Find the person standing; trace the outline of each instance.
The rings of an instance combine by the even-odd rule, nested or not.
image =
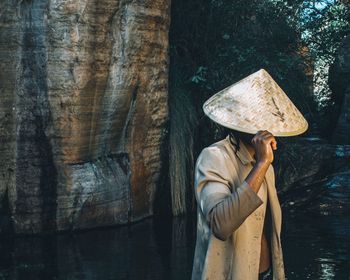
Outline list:
[[[285,137],[297,135],[307,131],[308,123],[289,98],[272,78],[266,70],[261,69],[247,77],[213,95],[203,105],[204,112],[213,121],[229,129],[229,133],[225,138],[210,145],[202,150],[198,157],[195,165],[194,184],[197,207],[197,232],[191,280],[199,279],[214,280],[226,279],[235,280],[285,280],[285,275],[282,246],[280,237],[282,221],[281,209],[275,186],[275,177],[273,165],[274,153],[277,149],[277,136]]]

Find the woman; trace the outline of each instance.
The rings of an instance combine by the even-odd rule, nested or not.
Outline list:
[[[192,280],[199,279],[209,279],[253,280],[262,279],[285,280],[283,256],[280,236],[282,219],[281,210],[275,186],[275,177],[272,162],[274,157],[272,152],[277,149],[277,142],[274,136],[290,136],[299,134],[305,131],[308,126],[306,121],[297,109],[267,72],[262,69],[235,84],[219,92],[206,101],[203,106],[204,111],[212,120],[230,129],[229,134],[223,139],[214,143],[203,149],[197,159],[195,167],[195,193],[197,204],[197,238],[193,263]]]

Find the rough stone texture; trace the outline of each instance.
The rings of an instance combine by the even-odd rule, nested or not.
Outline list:
[[[0,209],[2,222],[8,218],[16,233],[26,233],[84,228],[127,223],[153,214],[153,204],[162,164],[161,147],[164,141],[168,116],[167,94],[168,80],[168,32],[170,21],[170,0],[79,0],[23,0],[19,1],[3,0],[0,4],[0,118],[1,152]]]
[[[281,191],[286,191],[293,188],[295,184],[306,186],[333,173],[344,171],[348,171],[350,167],[350,145],[338,145],[328,144],[321,140],[317,139],[300,138],[296,138],[288,142],[281,143],[282,139],[277,139],[279,146],[273,164],[275,168],[275,172],[278,186]]]
[[[339,206],[343,207],[349,199],[345,195],[350,192],[349,184],[350,156],[350,145],[338,145],[328,144],[323,141],[315,139],[308,139],[296,138],[293,142],[287,143],[280,148],[273,163],[276,175],[276,185],[283,201],[282,207],[295,207],[299,211],[298,207],[302,205],[306,209],[319,208],[326,207],[334,211]],[[331,197],[333,195],[343,193],[343,197]]]
[[[350,171],[336,172],[328,175],[321,179],[316,181],[311,184],[306,186],[296,185],[294,189],[284,194],[283,199],[282,207],[290,211],[298,213],[303,213],[303,212],[326,215],[334,215],[332,214],[340,215],[347,217],[350,210]]]
[[[350,34],[344,38],[338,51],[335,60],[334,64],[330,67],[329,76],[329,83],[335,100],[336,108],[337,120],[336,124],[335,129],[332,135],[332,143],[337,144],[350,144]]]

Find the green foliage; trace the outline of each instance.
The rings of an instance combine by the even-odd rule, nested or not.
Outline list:
[[[170,162],[169,167],[172,201],[172,211],[176,215],[186,212],[186,205],[194,206],[194,196],[191,181],[193,179],[194,161],[201,149],[227,133],[225,129],[205,117],[202,108],[203,102],[213,94],[261,68],[265,68],[285,91],[291,99],[304,114],[312,126],[315,122],[320,126],[329,125],[329,119],[320,108],[320,101],[327,103],[327,84],[327,68],[334,59],[334,54],[341,40],[349,30],[349,11],[344,9],[341,3],[327,1],[271,0],[173,0],[171,10],[170,47],[170,81],[169,85],[170,125]],[[313,68],[323,71],[316,72],[317,78],[313,77]],[[314,97],[314,88],[317,88],[319,96]]]
[[[199,84],[202,82],[206,82],[206,78],[205,78],[207,70],[207,68],[202,66],[199,66],[199,67],[196,72],[194,76],[192,76],[190,80],[194,83]]]
[[[310,122],[317,122],[320,108],[331,105],[327,83],[328,73],[328,67],[334,59],[335,52],[341,40],[349,31],[349,10],[342,2],[327,0],[322,1],[250,0],[179,0],[173,1],[172,12],[172,24],[170,32],[170,41],[172,46],[171,59],[182,66],[185,82],[184,86],[194,95],[195,104],[199,107],[206,98],[253,72],[263,68],[267,69],[286,92],[291,99],[306,116]]]
[[[310,57],[314,63],[314,79],[315,89],[314,94],[319,104],[319,110],[328,106],[332,106],[334,99],[328,85],[328,72],[329,66],[334,62],[335,54],[341,41],[346,35],[350,33],[350,11],[349,7],[341,1],[325,0],[320,1],[304,1],[299,8],[300,23],[298,26],[302,34],[302,41],[308,46],[310,51],[309,53]]]

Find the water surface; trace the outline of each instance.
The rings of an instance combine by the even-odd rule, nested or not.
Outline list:
[[[63,234],[52,236],[21,237],[13,238],[2,238],[0,244],[1,253],[0,258],[0,279],[136,279],[190,279],[192,266],[195,241],[195,218],[180,217],[172,219],[149,218],[137,223],[127,226],[100,229],[72,234]],[[350,219],[342,215],[320,215],[301,213],[297,215],[283,211],[282,241],[287,279],[345,280],[350,278]]]

